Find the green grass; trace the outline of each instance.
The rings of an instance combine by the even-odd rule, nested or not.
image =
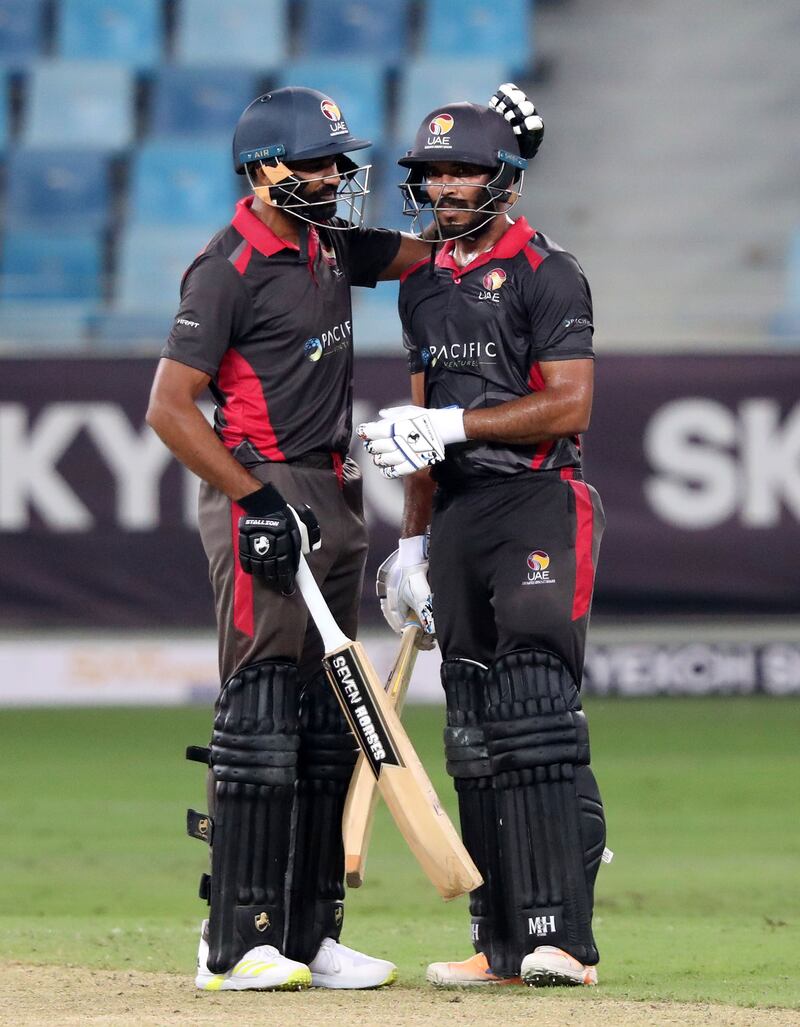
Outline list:
[[[798,762],[800,704],[796,700],[738,699],[588,700],[594,766],[604,797],[614,862],[599,873],[595,922],[604,994],[628,998],[726,1001],[746,1005],[800,1006],[796,953],[800,944],[800,812]],[[206,849],[183,834],[185,807],[204,808],[204,769],[181,758],[186,743],[203,743],[209,735],[209,710],[165,709],[2,711],[2,885],[0,892],[0,958],[110,968],[156,969],[191,974],[203,904],[195,897],[198,877],[206,867]],[[431,959],[460,958],[471,952],[465,900],[443,904],[418,868],[381,807],[363,889],[350,893],[344,940],[397,961],[406,985],[422,986],[424,967]],[[405,720],[441,796],[454,814],[453,794],[442,767],[440,709],[409,708]]]

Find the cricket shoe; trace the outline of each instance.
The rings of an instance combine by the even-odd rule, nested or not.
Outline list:
[[[598,980],[596,967],[585,965],[575,958],[561,949],[551,946],[540,946],[523,958],[521,966],[522,981],[527,985],[536,987],[547,986],[595,986]]]
[[[208,991],[281,990],[302,990],[310,987],[312,982],[311,972],[306,965],[286,958],[274,946],[264,945],[253,947],[225,974],[214,974],[208,968],[207,963],[209,947],[206,937],[208,921],[203,921],[197,961],[197,974],[195,980],[197,988]]]
[[[507,985],[514,984],[518,985],[522,983],[519,977],[504,978],[493,973],[490,968],[485,954],[478,953],[460,962],[436,962],[429,965],[426,974],[426,978],[429,983],[439,987],[449,987],[491,985]]]
[[[331,938],[326,938],[322,942],[316,955],[309,965],[312,986],[333,989],[372,989],[390,985],[397,979],[397,967],[389,961],[372,957],[352,949]]]

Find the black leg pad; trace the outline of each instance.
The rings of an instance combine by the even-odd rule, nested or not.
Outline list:
[[[470,906],[472,941],[476,951],[486,955],[491,967],[507,962],[507,927],[503,902],[502,865],[499,844],[498,816],[483,722],[486,704],[487,670],[483,665],[467,660],[456,659],[442,662],[441,673],[447,707],[447,724],[444,735],[447,771],[453,777],[458,800],[462,838],[484,880],[484,884],[470,893]]]
[[[285,921],[284,892],[288,855],[290,821],[296,781],[299,743],[298,724],[299,692],[295,665],[267,661],[241,669],[224,685],[217,703],[210,754],[214,799],[214,838],[210,890],[209,947],[208,968],[214,973],[226,973],[250,948],[269,943],[282,950]]]
[[[288,930],[285,951],[286,956],[308,964],[314,957],[325,937],[338,939],[341,933],[344,911],[344,853],[342,839],[342,817],[348,788],[358,753],[358,747],[324,673],[320,672],[306,685],[301,698],[299,779],[295,806]]]
[[[543,944],[558,946],[588,965],[599,961],[591,927],[594,882],[605,841],[605,826],[601,801],[589,764],[588,729],[575,682],[564,664],[551,653],[529,650],[509,654],[494,663],[489,677],[486,737],[500,820],[500,842],[504,864],[504,900],[514,946],[513,960],[505,967],[493,967],[496,971],[517,972],[523,956]]]

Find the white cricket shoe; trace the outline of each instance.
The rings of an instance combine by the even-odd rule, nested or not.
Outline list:
[[[310,987],[312,980],[311,973],[307,965],[285,958],[275,947],[268,945],[257,946],[249,950],[233,968],[224,974],[214,974],[208,969],[207,962],[209,948],[206,938],[207,920],[202,924],[195,982],[198,989],[212,991],[241,990],[300,990]]]
[[[493,973],[484,953],[478,953],[464,960],[453,962],[436,962],[429,965],[426,974],[426,978],[428,982],[438,987],[465,987],[491,985],[518,985],[522,983],[519,977],[504,978]]]
[[[326,938],[322,942],[316,956],[309,964],[312,986],[333,989],[370,989],[391,985],[397,978],[397,969],[394,964],[386,960],[374,958],[343,945],[331,938]]]
[[[553,946],[540,946],[523,958],[521,966],[521,976],[524,983],[530,986],[595,986],[598,980],[596,966],[586,966],[566,952]]]

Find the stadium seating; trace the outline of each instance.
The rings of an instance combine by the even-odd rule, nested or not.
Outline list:
[[[229,151],[226,145],[205,146],[195,143],[173,143],[159,141],[142,145],[134,159],[131,178],[129,208],[132,223],[140,225],[179,225],[220,226],[230,220],[238,194]]]
[[[29,148],[81,147],[115,151],[125,148],[133,140],[134,124],[133,81],[129,70],[116,63],[100,62],[69,62],[53,61],[36,64],[29,74],[28,105],[22,142]]]
[[[106,155],[91,151],[55,151],[19,150],[10,155],[7,167],[6,206],[5,227],[21,228],[28,227],[61,231],[73,229],[86,231],[106,227],[109,210],[109,169]]]
[[[452,102],[465,101],[487,104],[499,84],[507,79],[508,69],[501,60],[482,60],[478,63],[452,59],[421,58],[408,62],[404,67],[400,87],[397,120],[397,137],[402,149],[410,146],[422,118],[435,107]]]
[[[375,289],[357,288],[353,290],[353,336],[356,353],[364,353],[384,351],[402,354],[403,350],[402,337],[402,328],[397,309],[398,283],[394,282],[378,283]]]
[[[8,78],[0,73],[0,152],[4,151],[8,142],[9,128],[8,107],[9,109],[8,82]]]
[[[330,95],[342,108],[351,132],[358,137],[367,138],[378,144],[382,142],[387,133],[386,94],[385,68],[380,62],[368,60],[341,61],[341,60],[305,58],[290,61],[280,70],[277,85],[305,85]]]
[[[0,303],[0,352],[19,352],[21,348],[26,354],[33,352],[74,351],[84,344],[86,314],[84,304],[45,303],[40,300],[36,303]]]
[[[380,4],[371,0],[340,0],[335,6],[334,16],[330,0],[306,0],[300,31],[300,51],[306,54],[328,58],[340,54],[379,61],[387,65],[396,65],[406,56],[409,32],[409,0],[381,0]]]
[[[203,69],[167,66],[159,70],[153,86],[150,133],[153,138],[176,139],[188,137],[223,137],[229,141],[236,120],[249,102],[262,92],[258,75],[249,69],[215,67]]]
[[[4,300],[58,300],[93,301],[100,298],[102,286],[101,277],[103,265],[101,241],[96,233],[84,233],[74,232],[57,234],[51,231],[39,234],[29,231],[16,230],[5,233],[3,245],[2,268],[0,275],[0,297]]]
[[[203,227],[167,229],[163,227],[135,226],[124,233],[120,245],[117,290],[115,309],[120,312],[131,312],[137,314],[176,311],[179,300],[179,287],[183,273],[220,225],[208,225]]]
[[[182,0],[178,8],[174,52],[176,62],[186,65],[225,65],[251,68],[262,73],[281,64],[288,54],[288,37],[286,11],[286,0]]]
[[[44,22],[43,13],[44,4],[43,0],[3,0],[0,4],[0,66],[7,68],[24,67],[42,51]]]
[[[492,0],[458,0],[457,5],[450,0],[427,0],[424,9],[424,25],[422,33],[422,54],[432,57],[459,57],[464,64],[473,59],[487,58],[499,60],[515,74],[528,68],[533,58],[532,17],[532,0],[504,0],[502,7]]]
[[[57,11],[57,52],[63,58],[76,59],[112,60],[135,68],[152,68],[161,56],[161,0],[60,0]]]

